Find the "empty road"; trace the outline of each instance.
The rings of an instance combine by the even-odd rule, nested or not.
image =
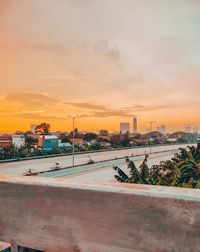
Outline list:
[[[18,162],[2,163],[0,165],[0,174],[5,175],[18,175],[22,174],[30,169],[35,172],[46,171],[50,170],[53,167],[55,167],[55,162],[57,162],[63,167],[68,167],[72,166],[72,156],[70,155],[68,156],[63,156],[59,157],[47,158],[33,160],[19,161]],[[150,149],[148,146],[143,148],[136,148],[120,150],[116,150],[100,152],[93,153],[87,154],[77,154],[75,157],[75,165],[87,164],[88,160],[91,159],[97,162],[107,160],[111,160],[117,158],[122,158],[126,156],[137,155],[141,155],[147,153],[149,153]],[[188,144],[182,145],[167,145],[152,147],[152,152],[160,152],[168,150],[176,150],[181,147],[186,148]]]
[[[94,164],[79,166],[72,168],[63,169],[61,170],[48,172],[40,174],[40,176],[45,177],[54,177],[64,180],[72,182],[104,182],[115,181],[114,176],[117,172],[113,170],[113,166],[117,166],[119,167],[127,173],[128,172],[126,163],[125,158],[121,158],[123,159],[112,160]],[[171,159],[174,154],[174,151],[170,151],[168,152],[162,153],[150,154],[147,162],[149,167],[153,166],[151,165],[159,164],[160,161],[167,160]],[[131,160],[133,160],[138,168],[142,162],[145,156],[143,155],[144,156],[130,157]]]

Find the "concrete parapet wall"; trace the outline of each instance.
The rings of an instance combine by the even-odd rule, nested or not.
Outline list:
[[[74,184],[47,178],[0,177],[0,240],[11,243],[16,247],[16,245],[52,252],[64,251],[69,252],[107,252],[164,251],[168,252],[175,251],[199,251],[200,245],[200,190],[169,188],[152,186],[121,184],[117,183],[91,184]]]

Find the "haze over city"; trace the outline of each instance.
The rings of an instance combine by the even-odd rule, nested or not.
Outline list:
[[[155,0],[147,1],[143,0],[139,1],[127,0],[122,1],[74,0],[69,1],[61,0],[0,0],[0,30],[1,34],[0,47],[0,113],[1,121],[0,132],[29,129],[31,123],[49,122],[53,130],[69,130],[72,122],[66,117],[70,115],[81,114],[78,124],[78,129],[94,131],[103,128],[110,130],[119,130],[119,122],[127,121],[132,123],[132,117],[136,114],[139,120],[139,127],[142,132],[147,128],[146,121],[156,121],[157,125],[166,124],[169,131],[183,129],[186,124],[193,124],[198,125],[200,120],[199,110],[200,74],[200,39],[199,24],[200,2],[193,0],[173,0],[163,1]]]

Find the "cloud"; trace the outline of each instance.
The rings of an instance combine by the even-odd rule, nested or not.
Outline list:
[[[144,117],[148,117],[151,111],[161,120],[165,120],[164,113],[179,114],[182,120],[189,121],[193,114],[197,121],[199,117],[196,108],[190,107],[191,113],[181,113],[188,109],[190,101],[195,100],[200,103],[198,98],[199,84],[199,19],[199,0],[143,1],[129,0],[125,1],[77,0],[0,0],[0,27],[1,31],[0,52],[1,57],[0,66],[0,90],[2,95],[10,93],[5,101],[9,106],[10,123],[15,123],[12,119],[12,114],[21,111],[21,117],[54,115],[63,116],[69,113],[77,112],[93,118],[87,121],[89,127],[94,123],[98,127],[99,121],[106,124],[106,120],[96,120],[95,116],[101,118],[111,117],[110,124],[113,128],[119,117],[130,116],[140,112]],[[0,112],[4,114],[7,110],[1,107]],[[42,109],[45,113],[39,113]],[[60,128],[64,124],[60,122]],[[71,104],[66,104],[69,100]]]
[[[51,115],[46,115],[42,113],[38,113],[30,112],[29,114],[27,110],[27,113],[21,113],[23,112],[14,114],[11,116],[25,119],[37,120],[44,121],[59,120],[64,120],[67,118]]]
[[[64,46],[57,44],[41,42],[37,42],[29,41],[30,42],[25,41],[21,41],[21,42],[18,41],[13,44],[7,43],[1,43],[0,45],[0,49],[4,50],[8,50],[8,51],[13,49],[18,50],[28,50],[32,52],[46,52],[56,54],[59,56],[62,56],[65,52],[66,54],[66,49]],[[67,45],[67,42],[66,43]]]
[[[31,110],[33,111],[29,110],[27,111],[21,111],[22,114],[40,114],[46,112],[43,110]]]
[[[165,109],[164,110],[168,109],[173,108],[181,107],[181,105],[177,104],[164,104],[160,105],[155,105],[145,106],[141,105],[126,107],[123,108],[128,111],[140,112],[153,111],[157,110],[161,110]]]
[[[83,109],[98,110],[104,110],[102,111],[108,110],[105,106],[92,104],[93,103],[66,103],[66,104],[71,106],[74,107],[75,107]]]
[[[60,102],[58,101],[60,100],[51,97],[47,95],[40,94],[34,93],[19,93],[17,94],[9,94],[6,99],[6,100],[11,101],[18,102],[25,106],[26,107],[35,107],[52,106]]]
[[[132,116],[132,115],[128,113],[124,110],[120,110],[110,109],[102,105],[98,105],[90,103],[66,103],[73,107],[83,109],[89,110],[89,113],[87,114],[81,115],[82,119],[84,117],[119,117],[128,117]],[[95,109],[95,113],[94,111]]]
[[[198,0],[188,0],[188,3],[193,4],[200,5],[200,1]]]
[[[71,6],[75,8],[83,8],[88,7],[92,2],[93,4],[94,0],[67,0],[69,1],[63,0],[57,0],[58,3],[63,3]]]
[[[1,0],[0,3],[0,9],[3,10],[7,8],[8,8],[8,7],[12,1],[13,0]]]
[[[120,51],[118,47],[116,46],[111,46],[108,41],[104,40],[99,41],[94,47],[94,50],[97,55],[101,55],[101,54],[105,56],[111,60],[116,61],[118,61],[120,58]]]
[[[25,49],[29,49],[33,51],[45,51],[53,53],[60,55],[61,55],[65,52],[65,48],[63,46],[54,44],[46,43],[40,43],[36,42],[38,43],[31,42],[27,43],[26,42],[22,42],[15,45],[17,46],[15,47]]]
[[[110,110],[106,111],[99,111],[94,113],[89,117],[105,117],[103,118],[110,117],[130,117],[133,115],[131,114],[130,114],[123,110]]]

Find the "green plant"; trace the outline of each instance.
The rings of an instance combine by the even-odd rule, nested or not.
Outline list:
[[[127,183],[148,184],[153,185],[174,186],[181,187],[200,188],[200,151],[198,147],[191,146],[193,147],[188,146],[187,150],[181,148],[179,153],[175,154],[171,160],[163,161],[158,165],[153,165],[150,169],[147,164],[148,155],[146,155],[144,160],[138,169],[134,162],[128,158],[126,160],[128,169],[130,174],[126,174],[123,170],[116,166],[112,168],[117,171],[118,175],[115,175],[116,180],[123,183]]]

